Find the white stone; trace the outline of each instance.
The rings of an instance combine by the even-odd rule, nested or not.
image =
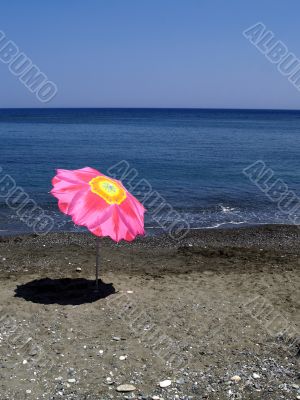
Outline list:
[[[77,272],[81,272],[83,270],[79,267],[77,267],[76,270]]]
[[[127,356],[127,355],[123,356],[120,356],[119,359],[122,360],[126,360]]]
[[[75,383],[76,381],[76,379],[75,378],[72,378],[68,379],[68,382],[71,383]]]
[[[29,388],[27,391],[26,389],[26,394],[31,394],[31,390]]]
[[[241,381],[241,377],[239,375],[235,375],[231,377],[231,381],[237,382]]]
[[[23,363],[24,365],[28,363],[27,360],[23,360]]]
[[[121,384],[123,385],[119,385],[116,390],[119,392],[130,392],[136,390],[136,387],[134,385],[130,384]]]
[[[167,380],[169,379],[162,381],[159,383],[159,385],[161,388],[165,388],[171,385],[172,381],[171,383],[171,380]]]
[[[260,375],[259,374],[254,372],[252,375],[253,378],[255,379],[259,379],[260,377]]]

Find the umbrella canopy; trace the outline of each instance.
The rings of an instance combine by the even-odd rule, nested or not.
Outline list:
[[[64,213],[71,216],[73,221],[77,225],[85,226],[95,235],[101,237],[108,236],[117,242],[123,239],[127,241],[131,241],[138,235],[144,235],[144,216],[145,208],[133,195],[128,192],[120,181],[113,179],[90,167],[86,167],[81,169],[71,170],[58,169],[56,176],[52,179],[53,188],[50,193],[58,199],[58,205],[60,210]]]

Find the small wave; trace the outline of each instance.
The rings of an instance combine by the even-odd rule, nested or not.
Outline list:
[[[226,226],[233,225],[238,225],[245,224],[248,222],[244,221],[227,221],[229,222],[224,222],[218,223],[212,226],[207,226],[203,228],[206,229],[210,229],[217,228],[224,225]]]
[[[236,208],[227,206],[222,206],[224,205],[220,204],[220,209],[221,207],[222,212],[227,213],[228,213],[232,212],[236,210]]]

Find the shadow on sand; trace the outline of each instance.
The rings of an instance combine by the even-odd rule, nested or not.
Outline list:
[[[107,284],[99,280],[99,290],[95,291],[95,281],[81,278],[75,279],[66,278],[62,279],[57,279],[43,278],[45,279],[34,280],[18,286],[15,290],[15,296],[35,303],[46,304],[77,305],[94,302],[100,299],[103,299],[116,292],[112,283]]]

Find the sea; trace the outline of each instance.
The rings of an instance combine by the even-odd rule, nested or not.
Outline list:
[[[74,169],[90,166],[105,174],[115,170],[116,165],[126,166],[133,173],[135,181],[143,180],[157,194],[165,205],[158,220],[151,210],[145,214],[145,226],[148,235],[159,233],[171,224],[170,218],[181,218],[190,229],[204,229],[227,228],[265,224],[292,224],[291,213],[282,209],[277,201],[244,172],[251,164],[264,165],[274,182],[279,179],[294,196],[300,196],[300,111],[207,109],[51,109],[0,109],[0,235],[11,235],[29,233],[33,229],[17,216],[16,208],[9,205],[5,188],[1,188],[1,179],[7,174],[21,190],[55,221],[52,231],[86,231],[83,227],[75,226],[71,219],[58,211],[57,202],[49,193],[51,189],[51,180],[57,168]],[[133,181],[127,183],[133,188]]]

